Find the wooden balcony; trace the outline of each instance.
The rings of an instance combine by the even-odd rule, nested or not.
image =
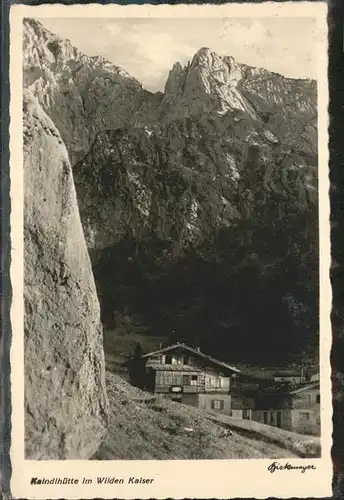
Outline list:
[[[320,404],[315,403],[311,403],[300,401],[295,402],[295,401],[289,406],[293,409],[303,409],[311,411],[313,410],[317,410],[320,408]]]
[[[181,385],[181,392],[185,394],[193,394],[197,393],[206,394],[230,394],[229,388],[206,388],[201,385],[191,386],[193,385]],[[160,393],[158,392],[165,393],[171,392],[173,387],[178,386],[178,384],[163,384],[155,383],[155,392]]]
[[[209,393],[217,393],[228,394],[230,393],[230,389],[229,386],[225,387],[216,387],[218,388],[206,386],[202,389],[202,392]]]
[[[185,394],[199,393],[203,393],[205,391],[199,386],[180,386],[182,387],[182,391],[181,392]],[[160,392],[164,393],[171,392],[173,387],[175,387],[174,383],[170,385],[160,384],[156,384],[155,387],[155,392]]]

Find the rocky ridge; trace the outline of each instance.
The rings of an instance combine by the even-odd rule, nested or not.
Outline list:
[[[187,247],[206,240],[215,231],[232,226],[246,219],[250,219],[260,206],[264,211],[274,195],[281,198],[281,205],[288,199],[306,210],[315,203],[317,187],[316,178],[315,150],[305,143],[303,150],[291,151],[285,148],[283,137],[277,136],[263,127],[259,121],[242,119],[240,124],[233,122],[233,116],[228,115],[219,117],[188,118],[147,128],[99,132],[88,154],[74,166],[74,174],[79,200],[79,206],[89,250],[100,250],[117,243],[126,238],[134,238],[140,241],[152,235],[160,240],[173,242],[175,253],[179,254]]]
[[[23,86],[31,91],[58,128],[67,147],[72,165],[87,153],[98,131],[106,128],[114,129],[126,126],[135,109],[135,123],[148,114],[153,106],[160,98],[143,89],[139,82],[122,69],[101,57],[89,57],[73,46],[69,40],[62,39],[43,27],[41,23],[33,19],[25,19],[23,28]]]
[[[311,80],[297,80],[284,77],[261,68],[255,68],[239,63],[232,56],[221,56],[213,52],[208,48],[203,47],[194,56],[192,60],[187,66],[183,67],[177,62],[171,70],[166,83],[164,97],[161,106],[164,110],[176,116],[197,114],[207,112],[221,114],[235,110],[240,111],[257,120],[263,119],[266,124],[273,114],[282,109],[298,113],[298,119],[303,112],[313,119],[316,115],[316,83]]]
[[[242,113],[262,122],[273,132],[282,130],[288,137],[291,129],[298,133],[309,135],[314,143],[314,125],[316,121],[316,82],[309,80],[294,80],[259,68],[255,68],[239,63],[229,56],[220,56],[206,48],[201,48],[186,67],[177,62],[172,69],[167,80],[164,93],[153,94],[143,89],[141,84],[124,70],[100,56],[90,57],[71,45],[70,40],[64,40],[43,27],[41,23],[33,19],[25,19],[24,24],[23,50],[24,58],[23,64],[24,86],[32,92],[59,129],[70,156],[72,166],[88,152],[98,132],[108,129],[140,127],[206,113],[220,115],[235,111],[239,120]]]
[[[102,441],[107,425],[107,405],[102,330],[99,306],[93,275],[81,224],[72,174],[67,152],[58,130],[29,91],[25,90],[23,103],[25,199],[24,222],[25,254],[24,292],[25,314],[24,322],[25,344],[25,450],[27,459],[86,459],[91,457]]]

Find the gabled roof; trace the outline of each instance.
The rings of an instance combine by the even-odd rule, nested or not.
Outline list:
[[[153,364],[148,366],[150,367],[148,368],[159,371],[168,371],[179,372],[177,371],[184,372],[197,373],[202,371],[199,368],[191,366],[185,365],[179,365],[157,364]]]
[[[320,388],[320,384],[319,381],[317,381],[315,382],[306,384],[301,387],[296,388],[290,391],[290,394],[296,394],[304,391],[313,389],[318,388]]]
[[[301,377],[302,375],[300,371],[292,370],[288,371],[282,371],[276,372],[272,375],[275,377]]]
[[[143,358],[147,358],[154,355],[158,354],[162,354],[173,350],[179,348],[181,348],[191,353],[196,356],[200,357],[228,370],[232,371],[236,373],[240,373],[240,370],[223,362],[203,353],[197,349],[190,347],[183,343],[178,343],[168,347],[160,349],[156,351],[151,352],[144,355]]]
[[[270,384],[270,385],[264,387],[257,391],[257,396],[265,396],[278,395],[278,396],[282,395],[282,396],[290,393],[289,388],[289,384],[282,384],[284,385],[278,384],[279,385],[274,384]]]

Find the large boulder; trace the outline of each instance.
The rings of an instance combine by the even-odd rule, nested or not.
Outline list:
[[[55,126],[29,91],[24,91],[23,113],[24,167],[25,190],[24,211],[25,266],[24,292],[25,310],[24,330],[25,334],[25,427],[26,459],[86,459],[92,456],[102,441],[107,425],[107,403],[102,332],[99,307],[92,271],[80,219],[71,169],[66,148]]]

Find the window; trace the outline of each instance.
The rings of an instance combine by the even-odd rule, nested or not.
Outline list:
[[[249,413],[251,413],[249,409],[245,409],[247,410],[243,410],[242,413],[242,418],[245,419],[249,420],[251,418],[251,414]]]
[[[198,381],[198,376],[196,375],[182,375],[182,381],[183,385],[196,386]]]
[[[164,372],[163,377],[163,385],[167,386],[176,385],[181,385],[181,377],[179,373],[177,372]]]
[[[183,359],[183,364],[185,365],[189,365],[190,363],[190,358],[188,356],[184,356]]]
[[[270,412],[270,424],[273,424],[274,420],[274,413],[272,412]]]
[[[310,418],[310,416],[309,412],[301,412],[300,415],[300,419],[304,421],[307,420],[311,419]]]
[[[211,376],[207,376],[205,382],[206,382],[206,386],[210,388],[221,388],[225,387],[225,379],[221,377],[218,377],[210,375]]]
[[[319,405],[320,401],[320,394],[317,394],[316,397],[316,403],[318,403]]]
[[[170,355],[166,355],[165,358],[165,364],[172,364],[172,356]]]
[[[213,388],[221,388],[222,386],[222,379],[219,377],[211,376],[208,379],[208,383],[206,384]]]
[[[211,408],[217,410],[222,410],[224,407],[224,401],[222,400],[212,400],[211,403]]]
[[[216,388],[220,388],[224,385],[223,384],[222,382],[223,382],[221,377],[217,377],[215,380],[215,386]]]

